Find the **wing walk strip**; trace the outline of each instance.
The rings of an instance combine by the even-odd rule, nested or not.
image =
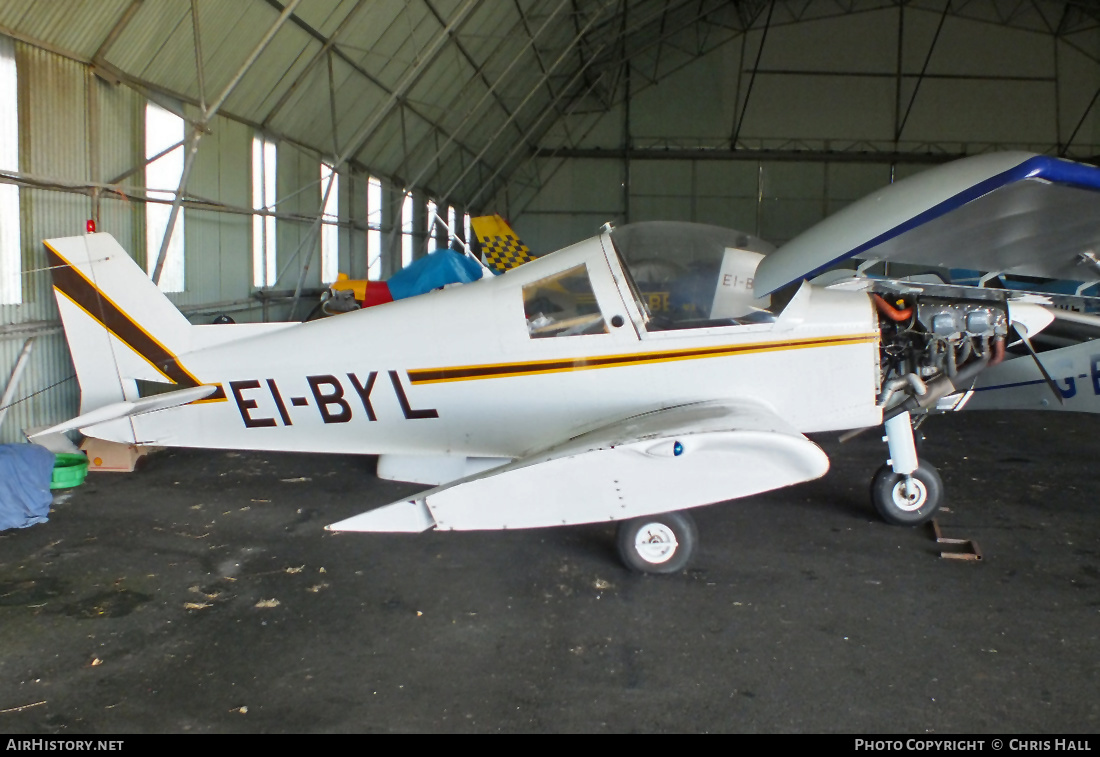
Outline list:
[[[642,365],[684,360],[702,359],[788,350],[843,346],[878,342],[879,334],[863,334],[803,339],[778,342],[767,342],[656,352],[528,362],[409,370],[408,375],[412,385],[459,381],[511,377]]]
[[[179,363],[176,356],[123,311],[120,307],[104,294],[79,270],[48,244],[46,246],[55,289],[144,359],[165,378],[183,388],[202,386],[201,382]],[[227,400],[223,387],[219,387],[210,397],[192,404]]]

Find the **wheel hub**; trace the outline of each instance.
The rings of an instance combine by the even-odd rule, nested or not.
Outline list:
[[[654,522],[645,525],[638,530],[634,544],[637,554],[648,563],[655,564],[665,563],[673,557],[678,547],[678,543],[674,531],[665,524],[658,522]]]
[[[917,477],[908,477],[902,479],[895,484],[892,491],[892,496],[895,506],[904,512],[913,512],[918,510],[926,503],[928,495],[924,485]]]

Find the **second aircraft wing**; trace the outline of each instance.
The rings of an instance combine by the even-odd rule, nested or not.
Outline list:
[[[1015,274],[1081,282],[1100,280],[1100,168],[1050,157],[1018,152],[1001,152],[961,159],[926,171],[886,187],[850,205],[802,233],[764,259],[756,272],[755,289],[758,296],[768,294],[796,280],[812,277],[852,258]]]

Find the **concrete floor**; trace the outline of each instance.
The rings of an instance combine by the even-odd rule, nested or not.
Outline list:
[[[154,455],[136,475],[96,474],[54,506],[49,523],[0,534],[0,732],[61,735],[184,732],[766,732],[1054,734],[1096,733],[1100,726],[1100,534],[1096,463],[1100,418],[1065,415],[972,413],[929,420],[923,454],[940,468],[949,497],[940,521],[945,535],[975,539],[985,556],[979,563],[941,559],[928,530],[890,527],[876,520],[867,496],[869,478],[886,454],[874,431],[844,445],[821,438],[834,463],[826,478],[791,489],[695,511],[703,543],[693,565],[682,574],[660,577],[629,574],[616,559],[612,525],[495,533],[397,535],[329,534],[323,525],[414,491],[417,487],[376,480],[370,458],[177,450]]]

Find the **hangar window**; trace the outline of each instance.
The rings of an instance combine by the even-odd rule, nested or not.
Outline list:
[[[437,238],[435,234],[436,228],[436,215],[438,212],[438,206],[434,201],[428,200],[426,205],[427,213],[427,251],[429,254],[438,249]]]
[[[322,283],[328,284],[336,281],[339,271],[339,174],[333,170],[331,166],[322,162],[320,167],[322,197],[324,201],[321,230],[321,271]]]
[[[402,240],[401,251],[401,263],[403,268],[413,262],[413,255],[414,203],[411,191],[404,193],[403,198],[401,217]]]
[[[369,177],[367,192],[367,214],[368,218],[367,247],[369,263],[368,270],[368,279],[377,280],[381,279],[382,240],[381,233],[382,211],[382,188],[380,180],[374,177]]]
[[[146,188],[149,201],[146,205],[147,251],[146,261],[148,274],[153,275],[171,215],[172,204],[179,186],[184,168],[184,154],[185,126],[183,118],[152,103],[147,103],[145,117],[145,157],[148,162],[145,171]],[[166,251],[159,284],[162,291],[179,292],[184,290],[184,230],[185,212],[180,208]]]
[[[607,333],[608,329],[598,306],[586,266],[582,264],[523,286],[523,299],[529,334],[533,338],[555,337]]]
[[[0,304],[18,304],[22,301],[21,288],[20,221],[19,216],[19,190],[15,184],[0,183]],[[9,38],[0,36],[0,171],[18,172],[18,143],[17,79],[13,43]]]
[[[252,215],[253,285],[257,287],[273,286],[277,280],[276,257],[276,220],[275,215],[277,149],[275,143],[258,132],[252,141],[252,206],[254,210],[266,212]]]

